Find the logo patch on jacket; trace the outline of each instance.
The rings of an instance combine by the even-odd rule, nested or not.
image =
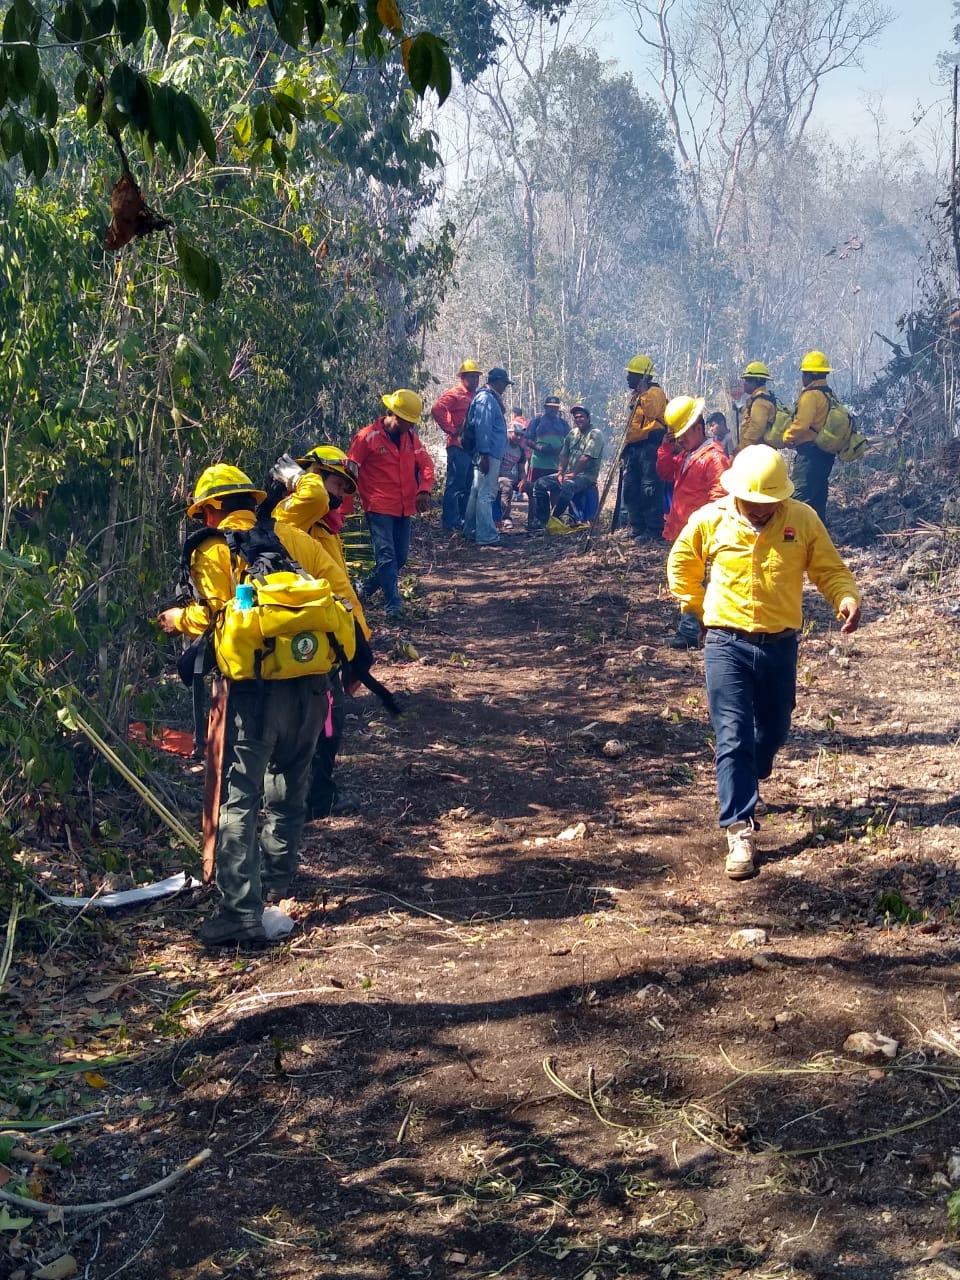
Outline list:
[[[784,542],[796,542],[796,533],[794,529],[790,527],[785,527],[783,537]]]

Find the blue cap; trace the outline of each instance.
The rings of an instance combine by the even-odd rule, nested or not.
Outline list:
[[[506,369],[499,367],[494,367],[489,371],[487,379],[488,383],[499,380],[505,382],[508,386],[513,384]]]

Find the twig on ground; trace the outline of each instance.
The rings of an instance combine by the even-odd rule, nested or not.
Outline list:
[[[150,1243],[162,1224],[165,1216],[165,1210],[161,1208],[160,1216],[144,1242],[136,1252],[119,1267],[107,1275],[103,1280],[110,1280],[119,1275],[141,1256]]]
[[[0,1188],[0,1199],[30,1212],[60,1215],[98,1213],[123,1207],[164,1193],[207,1161],[213,1153],[208,1147],[199,1153],[161,1180],[121,1197],[102,1202],[73,1205],[57,1205],[19,1196]]]
[[[402,1144],[411,1120],[414,1109],[414,1101],[411,1100],[397,1133],[396,1142],[398,1146]]]
[[[2,993],[12,961],[14,945],[22,893],[19,883],[15,888],[11,903],[3,951],[0,957],[0,993]]]
[[[32,1136],[50,1133],[84,1124],[94,1119],[100,1118],[106,1114],[104,1109],[49,1124],[26,1121],[0,1120],[0,1131],[16,1134],[28,1134]]]

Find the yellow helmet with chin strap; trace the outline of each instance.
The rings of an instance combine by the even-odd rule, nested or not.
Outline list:
[[[243,471],[233,465],[222,463],[217,463],[205,469],[197,480],[193,500],[187,510],[187,515],[192,518],[200,514],[203,507],[208,505],[217,509],[221,508],[221,499],[229,495],[247,493],[253,495],[259,505],[266,497],[266,493],[257,487]]]
[[[763,361],[752,361],[748,363],[741,376],[744,378],[750,378],[769,379],[771,375],[768,367]]]
[[[296,460],[301,467],[313,466],[321,473],[339,474],[348,484],[350,493],[356,493],[358,469],[356,462],[337,446],[323,444],[315,447]]]
[[[638,354],[631,358],[625,368],[625,372],[636,374],[642,376],[653,376],[654,372],[654,367],[652,359],[648,355]]]

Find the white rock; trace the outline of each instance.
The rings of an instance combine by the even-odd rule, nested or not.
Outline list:
[[[731,934],[727,941],[727,947],[742,948],[765,945],[768,940],[767,930],[756,928],[741,928]]]
[[[960,1153],[954,1152],[949,1158],[947,1166],[947,1175],[951,1183],[957,1185],[960,1181]]]
[[[604,744],[602,748],[602,752],[605,757],[613,759],[620,758],[627,752],[627,745],[616,739],[609,739]]]
[[[899,1041],[878,1031],[873,1033],[862,1031],[854,1033],[847,1037],[843,1044],[843,1051],[867,1057],[877,1057],[881,1056],[892,1061],[897,1055],[899,1048]]]
[[[587,834],[587,828],[585,823],[581,821],[574,825],[563,830],[555,839],[568,842],[585,839]]]
[[[269,940],[291,934],[295,927],[295,921],[278,907],[270,905],[264,909],[261,924]]]

